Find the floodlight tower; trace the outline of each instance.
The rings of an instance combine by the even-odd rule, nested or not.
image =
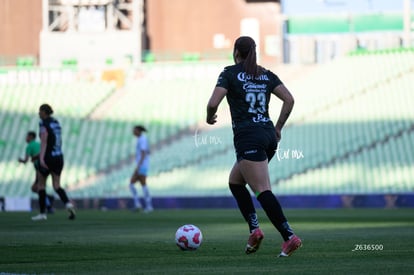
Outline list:
[[[141,59],[141,41],[143,14],[143,0],[42,0],[43,24],[40,36],[40,64],[44,67],[58,67],[64,64],[70,64],[84,68],[99,67],[106,64],[123,64],[127,63],[138,64]]]

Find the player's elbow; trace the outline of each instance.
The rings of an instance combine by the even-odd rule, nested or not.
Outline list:
[[[295,101],[292,95],[287,96],[284,100],[283,100],[285,104],[291,107],[292,108],[293,108]]]

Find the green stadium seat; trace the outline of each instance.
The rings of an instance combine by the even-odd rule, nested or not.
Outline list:
[[[114,92],[115,87],[106,83],[92,83],[84,82],[38,85],[28,85],[24,83],[0,85],[2,96],[0,103],[0,122],[4,130],[0,136],[0,170],[4,179],[0,184],[0,193],[9,195],[22,194],[31,195],[29,187],[34,173],[27,165],[16,168],[16,159],[24,153],[24,136],[28,129],[37,129],[37,109],[40,103],[50,102],[56,111],[56,116],[62,123],[64,134],[65,167],[63,179],[73,197],[98,197],[129,196],[128,184],[130,175],[134,168],[134,138],[130,132],[134,124],[146,124],[152,148],[149,183],[154,196],[229,195],[227,185],[228,173],[235,160],[230,125],[209,127],[199,134],[209,137],[220,137],[221,144],[195,147],[193,130],[199,122],[203,122],[205,106],[221,68],[215,68],[191,62],[183,65],[159,65],[155,63],[144,68],[144,75],[138,79],[129,79],[120,96],[100,118],[89,119],[89,114]],[[279,161],[275,158],[270,164],[270,177],[276,194],[337,194],[408,192],[413,189],[413,176],[414,155],[407,153],[413,151],[413,134],[408,132],[414,118],[411,105],[413,97],[412,92],[414,55],[411,51],[381,53],[377,55],[367,54],[343,58],[318,68],[303,77],[296,77],[287,85],[296,98],[294,113],[283,131],[282,148],[303,151],[305,158],[298,160],[291,159]],[[99,177],[85,188],[78,184],[102,171],[105,176]],[[270,112],[274,118],[280,112],[280,102],[272,99]],[[128,163],[116,169],[108,169],[120,163]],[[387,137],[391,137],[388,142],[377,143]],[[177,135],[182,131],[188,131],[183,135]],[[200,179],[195,185],[194,178]],[[403,130],[399,137],[394,136]]]

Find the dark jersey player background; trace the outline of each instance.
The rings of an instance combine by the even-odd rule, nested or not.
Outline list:
[[[61,127],[58,121],[54,118],[50,116],[46,118],[41,120],[40,120],[39,124],[40,134],[41,135],[43,131],[47,130],[48,134],[47,143],[45,154],[45,157],[56,157],[63,156],[62,147],[62,138],[61,136],[62,132]]]
[[[56,119],[52,117],[53,111],[52,107],[47,104],[42,104],[39,109],[39,116],[41,120],[39,124],[41,147],[39,158],[40,166],[39,173],[38,186],[39,204],[40,214],[31,218],[33,220],[38,221],[47,219],[45,208],[44,198],[46,194],[45,190],[46,186],[46,181],[49,174],[52,176],[52,182],[54,190],[59,196],[69,213],[69,219],[74,219],[75,215],[74,206],[69,200],[65,190],[60,185],[60,178],[64,165],[64,161],[62,149],[62,130],[60,124]]]

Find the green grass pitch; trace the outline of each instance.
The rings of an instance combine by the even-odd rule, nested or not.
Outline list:
[[[282,241],[280,236],[273,228],[261,210],[258,212],[261,226],[266,236],[259,251],[248,256],[244,252],[244,247],[248,237],[247,227],[237,209],[208,209],[204,210],[157,210],[151,214],[136,213],[124,210],[102,212],[97,210],[79,211],[76,221],[67,220],[64,210],[59,210],[46,221],[33,222],[29,219],[34,213],[0,213],[0,273],[35,274],[363,274],[414,274],[414,217],[412,209],[351,209],[329,210],[286,210],[286,214],[293,228],[303,241],[303,246],[289,258],[277,258]],[[181,251],[175,246],[174,237],[177,227],[187,223],[195,224],[202,230],[204,238],[202,246],[196,252]],[[376,245],[383,250],[364,250],[363,245]],[[351,251],[361,245],[357,251]]]

